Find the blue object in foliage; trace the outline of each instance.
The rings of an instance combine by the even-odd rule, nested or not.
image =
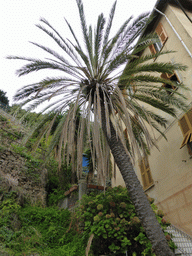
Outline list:
[[[83,155],[82,167],[88,167],[89,163],[89,162],[86,156]]]

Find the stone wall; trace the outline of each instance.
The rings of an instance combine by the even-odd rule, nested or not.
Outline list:
[[[0,200],[3,200],[3,192],[6,193],[6,192],[15,191],[17,192],[18,199],[22,205],[23,200],[27,200],[33,205],[37,204],[38,205],[46,205],[46,193],[45,189],[47,177],[47,170],[41,167],[28,170],[28,168],[26,165],[26,159],[18,154],[8,149],[4,150],[0,149],[0,187],[1,191]]]

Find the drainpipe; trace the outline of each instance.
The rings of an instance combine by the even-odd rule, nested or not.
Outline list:
[[[158,10],[159,9],[154,8],[155,12],[156,11],[165,17],[167,21],[173,30],[180,41],[188,53],[191,58],[192,58],[192,54],[188,48],[179,35],[173,26],[170,21],[165,14]]]

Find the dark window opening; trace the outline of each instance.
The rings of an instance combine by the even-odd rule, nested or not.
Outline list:
[[[180,82],[176,74],[175,73],[171,75],[166,74],[162,74],[161,77],[168,80],[178,83]],[[176,86],[164,83],[162,86],[163,87],[171,90],[167,90],[167,92],[169,95],[173,93],[172,89],[173,90],[176,90],[177,88]]]

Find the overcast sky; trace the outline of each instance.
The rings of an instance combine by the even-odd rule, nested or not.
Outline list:
[[[78,12],[75,0],[0,0],[0,11],[1,45],[1,76],[0,89],[6,92],[10,102],[10,104],[14,104],[12,99],[17,89],[18,89],[25,85],[37,82],[42,78],[49,76],[45,74],[40,75],[36,73],[21,77],[17,77],[15,74],[16,69],[19,69],[24,63],[24,61],[14,60],[9,60],[4,57],[11,55],[42,58],[42,60],[46,53],[28,42],[30,41],[35,42],[54,49],[55,45],[49,40],[48,36],[34,25],[38,24],[41,17],[46,18],[52,26],[56,28],[64,38],[72,38],[64,20],[64,16],[72,26],[79,39],[81,30]],[[156,3],[156,0],[118,0],[111,34],[113,35],[128,17],[132,15],[135,17],[144,12],[151,11]],[[106,19],[115,0],[83,0],[87,24],[96,24],[98,15],[103,12]]]

